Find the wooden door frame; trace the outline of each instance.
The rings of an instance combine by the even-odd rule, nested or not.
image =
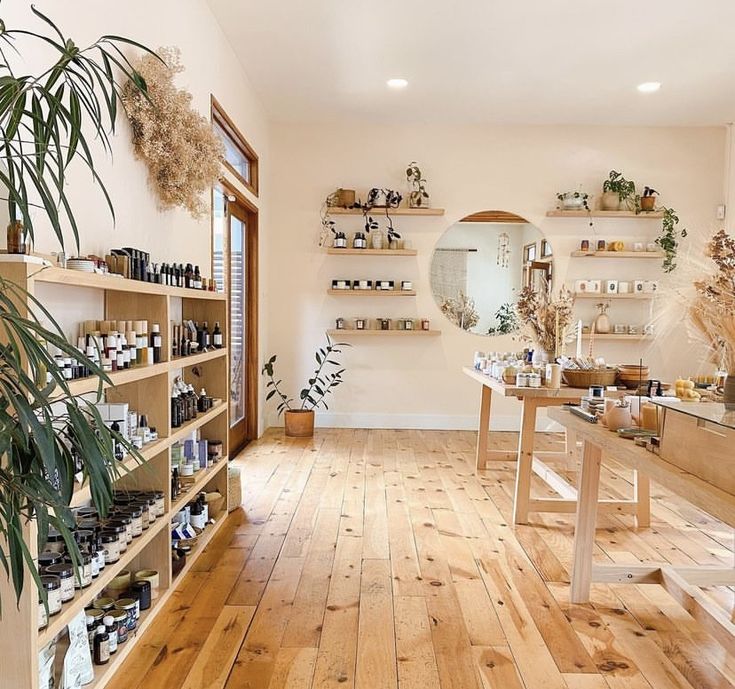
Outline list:
[[[259,244],[259,209],[231,184],[222,179],[219,184],[225,197],[226,208],[227,233],[230,231],[228,203],[234,203],[228,199],[234,195],[236,204],[242,208],[246,217],[245,246],[246,260],[245,264],[246,278],[245,284],[246,300],[244,315],[246,326],[244,373],[246,380],[245,419],[245,440],[239,447],[230,447],[231,458],[251,441],[258,438],[259,388],[259,301],[258,296],[259,274],[258,248]],[[228,267],[227,277],[228,313],[229,318],[230,271]],[[212,245],[212,275],[213,273],[214,248]],[[228,336],[230,336],[230,323],[228,322]],[[229,255],[229,233],[227,243]]]

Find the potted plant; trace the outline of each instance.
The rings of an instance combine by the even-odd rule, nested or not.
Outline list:
[[[425,184],[427,180],[423,178],[422,173],[416,161],[412,161],[408,166],[406,170],[406,177],[408,182],[413,188],[409,194],[408,200],[410,208],[425,208],[429,207],[429,195],[426,189]]]
[[[670,273],[676,269],[676,259],[680,240],[687,237],[687,228],[677,229],[679,218],[675,210],[671,208],[663,207],[659,209],[663,212],[662,226],[661,232],[654,242],[660,246],[664,253],[663,268],[664,272]]]
[[[368,209],[373,208],[398,208],[403,197],[400,193],[394,190],[378,188],[372,188],[368,193],[366,204],[365,204]]]
[[[601,200],[601,210],[618,211],[623,203],[628,207],[635,198],[635,182],[626,179],[620,172],[613,170],[609,172],[609,177],[603,183],[603,192]]]
[[[591,197],[587,193],[579,191],[566,191],[568,192],[557,193],[556,197],[560,204],[562,210],[584,210],[587,212],[590,228],[594,225],[591,219],[591,209],[589,203]]]
[[[493,326],[488,329],[488,335],[501,335],[510,334],[518,330],[519,326],[518,316],[514,305],[510,303],[503,303],[495,313],[495,317],[498,322],[498,326]]]
[[[83,458],[83,473],[96,508],[103,517],[112,504],[113,484],[120,472],[115,455],[116,444],[138,459],[142,458],[122,436],[106,427],[93,403],[101,399],[103,384],[110,381],[101,369],[68,342],[47,311],[18,286],[8,281],[0,281],[0,331],[4,335],[0,351],[0,384],[3,402],[0,406],[0,535],[0,562],[19,599],[27,576],[32,576],[42,601],[47,601],[27,538],[29,522],[36,523],[39,546],[45,543],[51,526],[59,531],[76,569],[80,561],[80,552],[71,531],[74,521],[69,505],[75,486],[77,459]],[[124,56],[122,48],[130,45],[153,55],[151,50],[127,38],[104,36],[88,47],[80,48],[47,17],[32,6],[32,10],[51,30],[48,34],[2,26],[0,41],[5,44],[0,52],[0,132],[4,166],[0,171],[0,180],[12,222],[21,222],[30,240],[34,239],[34,220],[50,224],[63,251],[64,245],[63,226],[71,227],[77,253],[79,249],[78,228],[68,190],[67,169],[75,161],[84,165],[101,188],[112,214],[114,208],[95,167],[89,135],[92,131],[107,152],[111,150],[110,138],[121,103],[123,83],[130,82],[142,93],[147,94],[146,83]],[[75,397],[47,345],[87,366],[99,382],[96,401]],[[34,54],[53,54],[54,62],[38,76],[17,75],[6,59],[6,50],[16,51],[15,36],[23,36],[22,47]],[[30,314],[19,310],[17,303],[33,302]]]
[[[637,208],[638,212],[650,212],[654,211],[658,194],[656,190],[645,185],[642,195],[636,197],[637,203]]]
[[[262,374],[268,378],[266,385],[266,402],[277,395],[280,399],[277,407],[278,416],[284,412],[285,435],[289,437],[313,437],[315,412],[321,405],[326,410],[329,408],[324,398],[343,382],[342,375],[345,371],[337,359],[342,347],[351,346],[346,343],[333,343],[328,335],[326,346],[318,349],[314,355],[318,366],[299,395],[300,407],[293,408],[294,400],[281,390],[282,380],[275,380],[274,366],[278,358],[275,354],[263,365]]]
[[[572,311],[574,303],[574,297],[565,287],[560,290],[558,299],[554,300],[548,290],[537,291],[528,286],[523,288],[520,294],[516,308],[520,320],[530,338],[542,352],[541,358],[550,361],[556,360],[560,353],[562,343],[566,341],[572,321]]]

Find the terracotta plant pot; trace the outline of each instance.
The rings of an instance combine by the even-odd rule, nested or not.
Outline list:
[[[641,197],[640,202],[641,211],[650,212],[654,210],[655,208],[656,197],[652,196],[647,197]]]
[[[314,433],[314,424],[315,414],[313,410],[287,410],[285,413],[285,435],[288,437],[312,437]]]
[[[602,210],[609,211],[615,211],[619,210],[621,204],[619,194],[616,192],[603,192],[601,199],[601,206]]]

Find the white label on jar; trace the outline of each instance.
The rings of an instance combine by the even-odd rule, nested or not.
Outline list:
[[[142,533],[142,516],[132,517],[132,533],[133,537],[139,537]]]
[[[125,533],[118,534],[118,545],[119,553],[121,554],[127,551],[127,539]]]
[[[120,557],[120,550],[118,541],[114,541],[109,543],[106,543],[105,556],[104,560],[106,564],[111,564],[118,561]]]
[[[61,594],[61,590],[59,587],[58,589],[48,590],[47,591],[49,614],[52,615],[56,614],[61,611],[62,605]]]
[[[43,602],[39,602],[38,613],[38,629],[42,629],[46,627],[48,623],[48,616],[45,608]]]
[[[193,527],[201,529],[205,528],[205,521],[203,513],[196,515],[191,515],[191,523]]]
[[[61,593],[61,602],[67,602],[73,599],[75,594],[74,587],[74,577],[61,578]]]
[[[108,552],[105,548],[97,551],[97,558],[98,570],[101,572],[105,567],[106,561],[107,563]]]
[[[156,498],[156,508],[158,517],[162,517],[165,512],[165,505],[164,498],[165,497],[161,496]]]
[[[126,526],[126,542],[128,543],[132,542],[133,536],[133,528],[132,521],[124,526]]]
[[[162,339],[160,335],[156,336],[154,334],[153,341],[153,347],[158,348],[162,347]]]
[[[217,333],[213,335],[213,341],[214,345],[218,347],[223,345],[223,339],[222,334]]]
[[[79,570],[79,577],[75,576],[74,575],[75,585],[76,588],[84,588],[90,585],[92,580],[92,567],[91,563],[90,563],[80,565]],[[81,587],[80,584],[80,578],[81,580]]]
[[[100,566],[98,556],[99,558],[99,553],[95,553],[92,557],[91,564],[91,574],[92,578],[96,578],[99,574],[99,570]]]

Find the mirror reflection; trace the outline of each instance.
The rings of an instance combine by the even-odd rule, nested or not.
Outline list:
[[[444,316],[456,326],[468,332],[485,335],[503,335],[515,332],[519,326],[515,308],[519,293],[524,286],[530,286],[539,291],[551,289],[553,257],[552,248],[539,229],[518,215],[502,211],[483,211],[466,217],[449,228],[436,243],[431,263],[430,278],[433,295]]]

